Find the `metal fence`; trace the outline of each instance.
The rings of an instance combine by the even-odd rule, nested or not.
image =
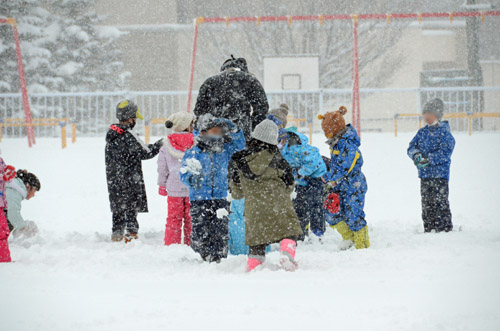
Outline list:
[[[103,136],[109,125],[115,121],[115,107],[121,98],[130,98],[137,103],[146,120],[157,118],[167,118],[171,114],[178,111],[184,111],[187,104],[187,92],[110,92],[74,93],[29,94],[33,118],[70,118],[76,123],[78,136]],[[361,126],[363,131],[387,132],[393,130],[393,121],[396,114],[420,113],[421,107],[425,101],[435,97],[443,99],[447,113],[471,113],[480,112],[495,113],[500,112],[500,87],[424,88],[411,88],[385,89],[365,88],[360,90],[361,106]],[[345,105],[349,109],[352,102],[352,91],[347,89],[323,89],[310,91],[271,91],[267,93],[271,109],[277,107],[282,103],[288,103],[292,117],[308,119],[300,125],[305,131],[312,122],[314,130],[319,130],[318,114],[337,109],[341,105]],[[21,94],[0,94],[0,120],[11,118],[24,118]],[[500,119],[475,119],[473,130],[500,130]],[[60,135],[56,127],[35,127],[36,137],[52,137]],[[25,137],[24,128],[3,128],[3,137]],[[467,119],[450,119],[453,131],[468,131]],[[399,124],[399,131],[416,130],[416,119],[408,119]],[[159,124],[151,128],[151,136],[165,135],[165,129]],[[139,132],[144,127],[140,120],[138,126]]]

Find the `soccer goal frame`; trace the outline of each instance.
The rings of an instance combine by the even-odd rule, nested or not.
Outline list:
[[[31,113],[28,95],[22,58],[19,37],[16,20],[13,18],[8,18],[6,19],[0,18],[0,24],[8,24],[12,27],[13,35],[16,47],[16,52],[18,68],[20,85],[22,95],[22,99],[25,115],[26,129],[29,148],[35,143],[35,139],[33,127],[33,123]]]
[[[237,23],[255,23],[259,26],[265,22],[275,23],[286,22],[290,25],[295,21],[316,21],[321,25],[328,21],[340,20],[352,22],[353,43],[352,52],[352,122],[359,134],[361,134],[360,115],[359,70],[358,27],[359,20],[386,20],[389,25],[393,19],[417,19],[420,24],[424,18],[449,19],[452,24],[454,18],[462,18],[479,17],[483,22],[487,16],[500,16],[500,11],[462,11],[460,12],[447,12],[401,13],[367,14],[312,15],[300,16],[267,16],[233,17],[199,17],[194,20],[194,30],[191,66],[189,84],[189,91],[187,105],[187,112],[191,110],[193,84],[196,60],[198,36],[199,29],[202,24],[225,24],[227,28],[230,24]]]

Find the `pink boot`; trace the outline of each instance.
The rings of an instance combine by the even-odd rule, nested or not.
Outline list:
[[[263,264],[265,258],[259,258],[249,257],[247,264],[246,272],[249,272],[253,270],[259,266]]]
[[[285,270],[288,271],[294,271],[298,268],[298,264],[295,260],[296,246],[296,242],[290,239],[283,239],[280,244],[281,257],[280,258],[280,263]]]

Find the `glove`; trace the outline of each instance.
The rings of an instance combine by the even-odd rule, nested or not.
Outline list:
[[[164,196],[168,196],[168,194],[165,186],[159,186],[159,195]]]
[[[330,193],[327,198],[324,202],[322,207],[332,214],[337,214],[339,211],[340,204],[339,195],[338,193]]]
[[[27,220],[25,223],[26,223],[25,227],[24,227],[20,229],[14,229],[13,232],[13,237],[17,239],[18,238],[20,237],[29,238],[36,236],[38,234],[39,230],[35,222]]]
[[[214,122],[219,125],[222,125],[227,127],[229,131],[233,132],[234,133],[238,132],[239,129],[238,128],[231,120],[224,118],[216,118]]]
[[[189,180],[189,184],[194,188],[197,189],[201,188],[202,180],[202,179],[201,175],[192,175]]]
[[[414,157],[414,163],[417,167],[418,168],[423,168],[429,165],[429,160],[420,153],[416,153]]]
[[[160,139],[154,143],[154,145],[161,148],[162,147],[164,143],[164,139]]]
[[[15,168],[12,166],[11,165],[7,165],[5,168],[3,177],[4,181],[9,182],[13,179],[15,178],[16,174]]]

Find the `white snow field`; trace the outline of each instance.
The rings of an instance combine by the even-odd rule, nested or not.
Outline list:
[[[285,330],[500,330],[500,133],[455,134],[457,145],[453,156],[450,200],[456,232],[424,235],[420,217],[419,183],[416,170],[406,155],[406,147],[413,134],[402,134],[396,139],[392,134],[366,133],[362,135],[363,168],[368,180],[366,208],[372,247],[366,250],[339,251],[340,236],[329,228],[323,244],[316,242],[298,247],[297,258],[301,268],[292,274],[278,268],[278,251],[270,253],[263,270],[245,274],[246,256],[232,256],[217,265],[203,263],[187,246],[163,247],[163,235],[167,208],[166,199],[157,194],[155,159],[143,163],[148,193],[150,214],[140,214],[140,239],[130,244],[110,243],[111,215],[109,209],[104,167],[104,138],[83,138],[61,151],[59,139],[38,139],[35,148],[28,149],[26,139],[4,139],[0,144],[2,156],[8,163],[34,172],[41,179],[42,189],[34,199],[23,203],[24,218],[36,221],[41,232],[32,240],[10,240],[10,248],[14,263],[0,265],[0,330]],[[326,154],[328,150],[321,135],[316,135],[314,143]]]

